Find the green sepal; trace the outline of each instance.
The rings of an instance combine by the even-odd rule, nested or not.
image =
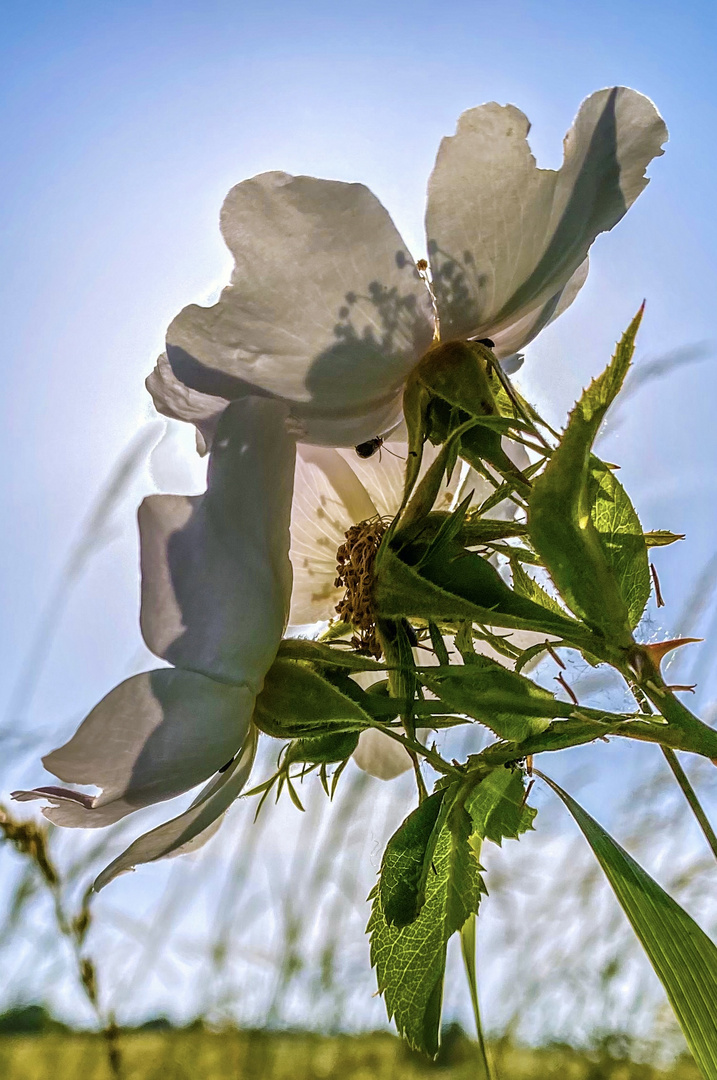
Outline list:
[[[626,594],[637,597],[639,590],[633,580],[642,574],[644,549],[638,556],[639,565],[616,559],[614,552],[609,556],[591,513],[592,445],[608,409],[620,390],[631,361],[636,335],[642,315],[640,311],[624,334],[608,367],[588,388],[574,408],[560,442],[542,474],[534,481],[529,503],[528,524],[534,548],[542,558],[567,606],[596,631],[620,647],[628,647],[632,640],[632,622]],[[610,527],[606,530],[616,543],[616,538]]]
[[[329,764],[343,761],[352,755],[358,745],[359,732],[343,732],[311,737],[306,737],[292,741],[287,748],[283,760],[284,766],[296,763],[319,764]]]
[[[446,668],[423,668],[420,672],[421,682],[441,700],[446,708],[474,718],[494,732],[501,739],[520,742],[545,730],[553,719],[572,716],[576,710],[573,704],[559,701],[549,692],[523,676],[511,671],[496,661],[476,654],[469,664],[450,666]]]
[[[488,375],[488,367],[480,345],[468,341],[453,340],[437,343],[425,355],[415,369],[416,378],[435,396],[475,417],[498,416],[498,411]]]
[[[408,453],[406,466],[404,496],[402,506],[406,504],[419,476],[423,453],[423,449],[427,436],[427,415],[431,395],[416,377],[414,372],[407,379],[403,397],[403,409],[407,432]]]
[[[387,670],[385,665],[368,657],[349,650],[343,645],[330,645],[319,641],[297,638],[288,638],[281,641],[277,654],[278,659],[305,661],[343,668],[358,672],[379,672]]]
[[[267,673],[263,689],[256,699],[253,721],[266,734],[279,738],[300,738],[358,730],[371,725],[371,717],[353,700],[304,662],[278,658]]]
[[[518,595],[507,586],[496,569],[484,558],[457,545],[448,557],[440,561],[431,559],[425,545],[414,545],[397,552],[388,544],[384,544],[378,554],[375,565],[374,597],[377,610],[387,617],[413,617],[437,622],[466,621],[508,628],[532,630],[568,640],[580,647],[587,646],[591,638],[589,631],[567,614],[558,615],[524,597]]]

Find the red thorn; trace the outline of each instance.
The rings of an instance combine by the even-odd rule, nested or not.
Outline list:
[[[561,672],[555,679],[562,687],[566,692],[575,706],[579,706],[579,702],[577,697],[571,687],[567,684]]]
[[[659,670],[662,661],[667,654],[673,650],[689,643],[695,643],[705,640],[694,638],[679,638],[662,642],[654,643],[643,646],[650,656],[655,667]]]
[[[661,591],[658,575],[655,566],[651,562],[650,569],[655,590],[657,606],[658,608],[666,605]]]

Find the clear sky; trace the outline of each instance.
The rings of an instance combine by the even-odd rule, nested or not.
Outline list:
[[[424,187],[441,136],[451,133],[462,110],[487,100],[516,103],[532,120],[531,144],[540,164],[558,166],[562,139],[583,97],[597,88],[617,83],[635,87],[655,100],[671,131],[666,154],[649,168],[653,181],[619,226],[595,244],[591,277],[574,307],[529,350],[522,385],[558,423],[581,387],[606,364],[615,341],[645,296],[648,306],[637,355],[642,362],[682,346],[705,343],[703,360],[648,386],[631,403],[603,452],[618,461],[645,525],[688,532],[688,543],[656,555],[668,604],[655,628],[674,631],[681,600],[713,551],[715,487],[715,308],[717,217],[714,212],[717,114],[717,7],[708,2],[484,2],[244,3],[240,0],[5,3],[0,4],[0,200],[2,368],[0,513],[4,522],[0,566],[0,705],[7,703],[48,596],[104,480],[131,439],[153,415],[142,383],[162,345],[166,324],[184,304],[206,295],[228,271],[217,222],[223,194],[239,180],[269,168],[367,183],[387,206],[418,258],[421,254]],[[120,679],[147,662],[139,636],[134,506],[152,482],[143,471],[112,520],[112,540],[94,558],[71,598],[28,717],[18,709],[7,720],[10,732],[41,739],[44,750],[64,739],[80,716]],[[26,758],[21,775],[0,775],[2,790],[41,779],[39,768]]]

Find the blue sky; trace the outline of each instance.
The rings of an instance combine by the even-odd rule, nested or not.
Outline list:
[[[0,281],[0,322],[3,329],[0,512],[5,523],[0,564],[2,689],[6,702],[45,603],[84,519],[118,455],[153,413],[142,383],[161,347],[166,325],[183,305],[207,294],[228,271],[217,226],[219,207],[229,186],[261,170],[280,169],[367,183],[387,206],[419,257],[425,184],[441,136],[452,133],[460,111],[486,100],[517,103],[534,123],[530,141],[541,165],[558,166],[562,139],[582,99],[594,89],[616,83],[631,85],[654,99],[671,129],[666,155],[651,165],[652,183],[614,232],[598,239],[588,284],[571,311],[530,349],[522,384],[555,422],[609,357],[614,342],[645,296],[648,306],[638,352],[642,361],[684,345],[705,342],[705,360],[648,387],[631,404],[603,452],[623,463],[623,477],[647,525],[688,532],[688,543],[656,555],[668,602],[656,628],[672,631],[681,599],[711,553],[717,437],[713,426],[717,217],[714,213],[717,11],[712,3],[616,3],[366,3],[114,2],[96,2],[3,4],[0,48],[0,228],[4,272]],[[43,731],[43,750],[61,740],[91,704],[145,659],[138,631],[134,505],[151,484],[142,473],[113,523],[113,540],[95,557],[71,599],[23,731]],[[1,776],[4,790],[40,778],[29,760],[22,776]]]

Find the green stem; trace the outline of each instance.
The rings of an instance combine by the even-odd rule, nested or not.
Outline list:
[[[695,792],[674,751],[663,745],[662,751],[698,823],[713,854],[717,860],[717,837],[703,809]]]
[[[476,1029],[478,1043],[485,1080],[495,1080],[488,1055],[483,1031],[478,997],[476,963],[476,917],[473,913],[464,925],[460,933],[462,954],[469,988]]]

